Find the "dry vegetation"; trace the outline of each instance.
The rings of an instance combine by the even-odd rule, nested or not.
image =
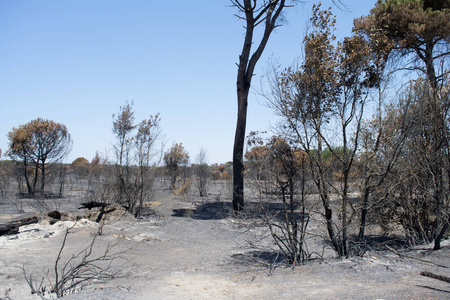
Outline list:
[[[146,200],[140,217],[136,218],[120,205],[108,204],[110,214],[102,207],[78,209],[84,205],[90,207],[85,197],[92,197],[88,180],[79,178],[66,192],[65,198],[51,199],[16,198],[13,183],[8,199],[2,200],[2,223],[34,212],[37,200],[53,210],[56,204],[61,213],[38,214],[39,223],[20,226],[20,233],[0,237],[1,249],[0,262],[3,266],[0,276],[1,287],[11,299],[36,299],[37,294],[32,295],[29,285],[32,281],[33,288],[44,297],[56,297],[55,287],[62,277],[56,278],[56,268],[62,275],[83,265],[87,253],[107,271],[103,277],[96,273],[89,273],[90,280],[76,287],[67,284],[61,295],[70,299],[100,299],[199,298],[235,299],[272,298],[288,299],[296,295],[304,295],[299,298],[334,298],[389,297],[401,298],[418,297],[445,298],[450,291],[446,283],[419,275],[423,271],[445,277],[450,266],[449,255],[450,248],[446,240],[441,251],[431,251],[430,245],[410,248],[400,227],[389,235],[381,235],[381,227],[374,225],[369,226],[367,239],[358,257],[336,260],[336,254],[327,236],[318,204],[318,194],[305,193],[305,202],[292,210],[299,229],[304,228],[301,244],[288,239],[295,227],[290,227],[290,210],[286,211],[276,189],[280,187],[280,181],[252,180],[249,173],[249,188],[246,193],[252,196],[245,213],[237,218],[231,211],[231,180],[210,180],[207,197],[200,197],[198,191],[193,189],[185,196],[173,194],[170,176],[158,176],[154,181],[154,194]],[[22,214],[11,203],[15,200],[22,201]],[[337,208],[339,202],[332,200],[332,208]],[[103,227],[96,222],[102,214]],[[49,191],[59,188],[55,185],[49,185]],[[68,170],[68,178],[76,175]],[[116,259],[103,261],[104,256]],[[350,234],[357,233],[349,229]]]
[[[354,34],[338,43],[334,34],[335,19],[330,10],[314,4],[309,30],[303,41],[305,59],[299,66],[271,68],[262,95],[280,119],[273,136],[253,131],[247,138],[247,151],[244,155],[245,116],[238,123],[233,163],[208,165],[206,151],[202,149],[193,163],[182,143],[175,143],[166,152],[160,138],[160,116],[156,115],[136,123],[132,103],[126,103],[113,118],[113,132],[116,138],[112,159],[97,155],[91,162],[80,157],[70,164],[60,163],[71,147],[71,139],[65,125],[38,118],[9,132],[9,160],[0,160],[0,285],[6,299],[50,298],[93,299],[215,298],[234,299],[350,298],[450,298],[448,271],[450,267],[450,158],[449,127],[450,99],[448,60],[449,1],[379,1],[369,16],[355,20]],[[247,22],[247,37],[239,66],[238,95],[241,115],[246,113],[247,99],[254,68],[286,2],[262,1],[259,9],[255,1],[231,1]],[[251,31],[265,20],[265,39],[255,53],[250,55]],[[392,74],[406,70],[420,74],[406,84],[396,81]],[[394,93],[389,87],[402,86]],[[365,114],[370,107],[374,116]]]

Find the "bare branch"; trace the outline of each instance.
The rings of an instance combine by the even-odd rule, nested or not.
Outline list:
[[[70,293],[74,293],[81,289],[89,282],[93,280],[103,280],[108,278],[112,278],[114,274],[111,270],[113,261],[118,257],[119,253],[110,254],[116,244],[109,244],[100,256],[92,257],[94,247],[97,238],[102,231],[104,223],[102,222],[93,237],[89,245],[76,254],[72,255],[64,264],[62,268],[59,267],[63,252],[66,246],[68,236],[77,223],[76,221],[72,226],[66,229],[62,244],[57,255],[54,266],[55,279],[53,283],[49,276],[49,271],[47,275],[51,289],[43,285],[44,277],[39,285],[33,279],[32,275],[27,276],[24,266],[22,269],[26,280],[32,292],[45,299],[45,293],[55,293],[58,298]],[[106,262],[106,265],[102,265]]]

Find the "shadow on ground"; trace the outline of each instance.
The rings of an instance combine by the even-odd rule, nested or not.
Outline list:
[[[450,290],[445,290],[432,287],[428,286],[421,285],[417,285],[415,286],[431,290],[440,292],[450,294]]]
[[[231,256],[235,261],[239,265],[252,265],[252,266],[256,263],[265,266],[269,266],[288,265],[287,263],[288,259],[284,255],[279,252],[275,251],[249,251],[245,253],[235,254]]]
[[[198,205],[193,209],[172,209],[172,217],[189,217],[194,219],[205,220],[216,220],[223,219],[229,216],[232,210],[231,202],[215,201],[217,202],[213,202],[203,203]]]
[[[237,216],[233,213],[231,202],[217,201],[213,202],[208,202],[197,204],[195,208],[188,208],[172,209],[172,217],[187,217],[202,220],[215,220],[224,219],[230,216]],[[239,214],[238,218],[247,219],[255,218],[262,219],[268,217],[272,220],[277,220],[283,222],[285,221],[285,208],[283,203],[273,202],[266,202],[263,206],[257,202],[248,202],[246,204],[245,211]],[[297,211],[294,214],[294,219],[298,222],[309,216],[307,213],[303,214]]]
[[[370,249],[382,251],[387,249],[387,246],[397,250],[406,250],[410,248],[407,243],[404,237],[395,235],[388,236],[366,235],[363,243]],[[358,240],[355,235],[352,240],[356,241]]]

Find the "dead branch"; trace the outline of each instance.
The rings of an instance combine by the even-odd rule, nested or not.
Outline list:
[[[47,290],[46,286],[43,285],[44,279],[44,277],[42,277],[42,279],[40,283],[38,285],[38,283],[33,277],[31,274],[29,275],[26,274],[25,266],[22,266],[21,268],[23,272],[24,276],[25,279],[30,288],[31,292],[31,294],[35,294],[39,296],[42,299],[46,299],[45,296],[45,292],[46,294]]]
[[[436,274],[427,271],[424,271],[420,272],[420,275],[432,278],[438,280],[443,281],[449,283],[450,283],[450,277],[445,276]]]
[[[113,261],[118,257],[119,253],[112,253],[112,250],[116,244],[109,244],[101,255],[97,256],[93,256],[96,239],[101,233],[103,228],[104,222],[102,222],[93,237],[89,245],[76,254],[74,254],[60,267],[63,253],[67,244],[67,240],[70,233],[77,223],[76,221],[72,226],[67,229],[64,236],[63,241],[56,258],[54,266],[54,281],[52,282],[47,271],[47,277],[51,288],[49,288],[43,284],[44,276],[39,286],[32,275],[27,275],[24,267],[22,268],[25,279],[29,286],[32,294],[36,294],[45,300],[45,293],[55,293],[58,298],[68,294],[74,293],[83,289],[90,281],[97,280],[102,280],[112,278],[114,274],[111,269]]]
[[[8,235],[15,234],[19,233],[19,228],[22,226],[31,224],[38,223],[38,218],[36,214],[32,214],[30,215],[26,215],[26,216],[15,219],[9,222],[4,224],[0,224],[0,236],[4,235]]]
[[[397,251],[391,247],[387,245],[386,244],[386,248],[390,251],[396,254],[400,257],[403,258],[407,258],[417,260],[426,263],[435,265],[439,267],[445,268],[449,268],[448,266],[437,264],[431,261],[426,260],[414,257],[404,254],[401,253]]]

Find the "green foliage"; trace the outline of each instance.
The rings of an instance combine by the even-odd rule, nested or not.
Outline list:
[[[443,74],[436,74],[436,70],[439,63],[444,62],[449,53],[447,48],[450,36],[450,0],[444,0],[437,1],[411,0],[387,0],[385,1],[378,1],[375,7],[371,11],[370,15],[358,20],[357,28],[361,29],[369,35],[376,32],[378,36],[390,41],[391,55],[396,53],[401,55],[410,54],[416,59],[422,62],[423,66],[413,66],[412,68],[424,73],[429,81],[432,87],[436,88],[438,82],[443,79]]]
[[[344,156],[344,147],[340,146],[331,148],[328,147],[322,151],[322,159],[325,164],[330,164],[334,159],[338,158],[342,159]],[[349,149],[347,149],[347,155],[350,156],[352,155],[352,151]]]

